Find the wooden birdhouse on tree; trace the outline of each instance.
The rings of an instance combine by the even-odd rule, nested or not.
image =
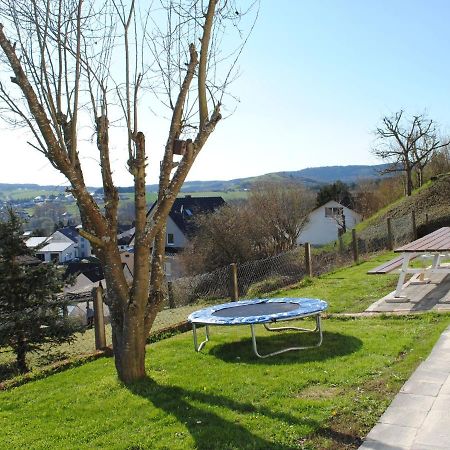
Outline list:
[[[173,154],[182,156],[186,153],[187,147],[187,141],[183,140],[177,140],[174,140],[173,149]]]

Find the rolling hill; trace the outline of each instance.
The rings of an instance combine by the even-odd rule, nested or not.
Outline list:
[[[292,181],[301,182],[306,186],[310,188],[317,189],[320,185],[340,180],[348,184],[352,184],[365,179],[374,179],[380,177],[379,171],[383,169],[386,165],[351,165],[347,166],[336,166],[308,168],[296,171],[285,171],[266,174],[259,176],[226,180],[196,181],[189,181],[185,182],[182,188],[182,192],[240,191],[249,189],[253,183],[260,181]],[[33,184],[10,184],[0,183],[0,199],[32,197],[46,192],[50,193],[60,192],[64,191],[65,186],[53,186]],[[156,192],[159,187],[155,184],[147,186],[147,192]],[[134,187],[120,187],[119,192],[133,192]],[[101,188],[87,188],[91,191],[101,191]]]

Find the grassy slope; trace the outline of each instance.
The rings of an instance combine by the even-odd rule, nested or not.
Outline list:
[[[102,359],[0,394],[0,448],[25,448],[210,449],[253,449],[330,448],[334,449],[357,448],[360,440],[371,427],[418,363],[425,358],[439,335],[450,322],[450,315],[421,315],[416,317],[343,319],[335,318],[323,320],[324,340],[321,348],[289,353],[265,360],[256,360],[252,354],[248,328],[212,328],[212,340],[199,355],[193,351],[191,333],[185,333],[149,346],[147,364],[150,378],[128,389],[117,382],[112,359]],[[372,261],[336,271],[290,291],[278,292],[280,296],[313,296],[328,299],[331,312],[359,310],[391,288],[392,281],[389,277],[365,276],[366,270],[391,256],[386,254]],[[261,352],[272,351],[283,346],[298,345],[298,336],[291,334],[270,335],[259,329]]]
[[[253,358],[248,328],[214,329],[211,342],[201,354],[193,352],[191,335],[186,333],[150,346],[147,361],[150,378],[128,389],[116,381],[112,359],[102,359],[0,394],[0,422],[2,426],[0,448],[50,448],[221,449],[356,448],[360,439],[375,422],[401,384],[424,356],[450,320],[449,316],[417,316],[410,320],[377,318],[353,320],[324,320],[324,344],[318,349],[290,353],[263,361]],[[267,337],[268,332],[261,332],[260,344],[265,351],[298,343],[295,335],[279,335]]]
[[[82,333],[78,333],[74,342],[53,347],[47,345],[42,352],[30,353],[27,356],[27,364],[31,370],[39,369],[51,363],[64,359],[74,357],[93,352],[95,349],[95,343],[94,330],[90,329]],[[166,309],[160,312],[155,320],[152,331],[157,331],[186,320],[186,317],[194,310],[199,309],[198,305],[192,305],[175,309]],[[0,348],[0,382],[12,377],[15,373],[15,356],[8,348]],[[111,345],[111,327],[107,324],[106,331],[107,344]]]
[[[403,217],[411,213],[414,209],[418,215],[423,215],[427,212],[430,220],[435,220],[443,216],[448,217],[450,205],[450,174],[441,174],[436,180],[428,182],[418,189],[416,189],[410,197],[404,197],[379,211],[371,217],[357,225],[357,231],[362,231],[369,226],[386,222],[387,217],[398,218]]]
[[[280,297],[305,297],[320,298],[326,300],[329,304],[328,312],[332,313],[351,312],[362,312],[371,304],[376,300],[386,295],[394,289],[399,276],[394,274],[377,276],[373,275],[367,275],[367,271],[391,259],[395,256],[393,252],[387,252],[376,256],[365,262],[347,267],[342,268],[313,279],[306,279],[291,289],[274,292],[273,296]]]

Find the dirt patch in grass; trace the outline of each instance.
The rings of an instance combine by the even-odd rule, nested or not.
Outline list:
[[[340,389],[336,387],[329,387],[318,385],[314,385],[312,386],[308,386],[295,396],[298,398],[320,400],[325,399],[329,399],[335,397],[340,394]]]

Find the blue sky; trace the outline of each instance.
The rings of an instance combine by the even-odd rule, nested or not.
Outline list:
[[[370,153],[373,143],[373,130],[384,114],[390,114],[402,108],[411,113],[425,112],[441,124],[443,132],[448,132],[450,113],[450,88],[448,52],[450,48],[450,35],[447,24],[450,14],[450,3],[435,1],[422,2],[414,1],[263,1],[259,21],[241,62],[243,74],[237,86],[241,101],[238,111],[217,133],[217,138],[225,136],[230,129],[244,138],[245,145],[237,144],[243,152],[252,154],[238,170],[240,176],[279,170],[292,170],[322,165],[378,163]]]
[[[402,109],[411,114],[426,112],[441,125],[442,132],[450,134],[450,32],[447,27],[450,16],[450,1],[352,0],[262,0],[259,19],[240,61],[241,75],[231,90],[241,99],[236,111],[232,116],[221,122],[199,157],[188,178],[192,180],[230,179],[283,170],[295,170],[316,166],[378,163],[371,153],[374,138],[372,132],[383,116]],[[0,182],[62,183],[63,179],[39,156],[17,144],[17,151],[9,157],[9,167],[0,168]],[[165,138],[165,129],[159,124],[147,131],[148,149],[154,148],[157,155],[150,155],[150,162],[157,160]],[[125,171],[123,162],[118,162],[116,173],[117,185],[131,185],[132,181]],[[29,158],[29,168],[20,176],[19,172],[10,170],[25,157]],[[87,170],[87,183],[97,185],[100,181],[95,167]],[[148,184],[157,182],[157,163],[150,164]]]

